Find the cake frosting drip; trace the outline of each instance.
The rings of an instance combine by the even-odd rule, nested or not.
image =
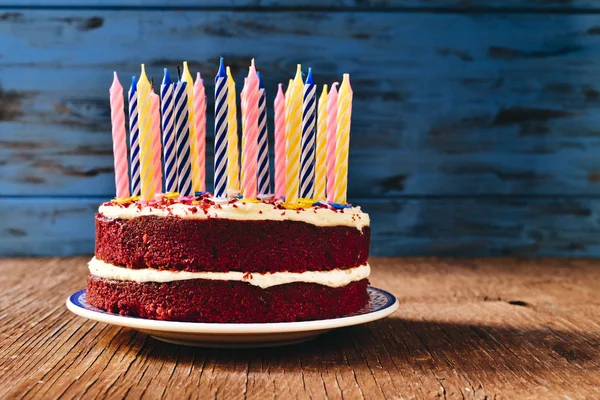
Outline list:
[[[319,284],[330,287],[341,287],[353,282],[368,278],[371,267],[367,264],[348,269],[338,269],[326,271],[307,271],[300,273],[285,272],[265,273],[249,273],[232,271],[228,272],[199,272],[177,271],[150,269],[130,269],[109,264],[94,257],[88,264],[89,270],[92,275],[102,278],[121,281],[132,281],[140,283],[154,282],[163,283],[184,280],[197,279],[246,282],[264,289],[273,286],[298,282]]]
[[[214,218],[257,221],[263,220],[284,221],[299,221],[323,227],[334,226],[345,226],[354,227],[360,230],[364,227],[370,225],[369,215],[363,212],[358,206],[339,209],[323,204],[318,204],[303,208],[287,208],[283,202],[274,200],[253,201],[242,199],[231,199],[225,204],[217,204],[205,195],[196,199],[163,199],[143,203],[139,201],[134,201],[122,203],[115,201],[104,203],[99,208],[99,213],[109,218],[118,219],[130,219],[141,216],[171,216],[192,219],[205,219]]]

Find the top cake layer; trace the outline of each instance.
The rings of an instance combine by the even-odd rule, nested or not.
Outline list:
[[[96,258],[112,265],[136,269],[147,268],[196,272],[204,271],[223,272],[234,271],[251,272],[288,272],[319,271],[352,268],[366,264],[370,239],[369,217],[357,207],[337,208],[322,204],[308,205],[304,208],[293,208],[279,201],[232,199],[223,204],[216,203],[207,196],[190,199],[176,199],[162,198],[152,202],[128,201],[114,201],[102,204],[96,217]]]

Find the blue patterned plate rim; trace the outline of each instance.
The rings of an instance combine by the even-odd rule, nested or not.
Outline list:
[[[86,290],[84,289],[71,294],[67,299],[66,304],[69,310],[80,316],[100,322],[139,329],[150,329],[158,331],[187,332],[191,333],[236,334],[290,332],[325,330],[370,322],[386,317],[395,311],[399,305],[398,301],[394,295],[382,289],[370,286],[367,289],[370,299],[368,304],[360,310],[340,318],[310,321],[267,323],[203,323],[153,320],[121,315],[102,310],[90,305],[86,301]]]

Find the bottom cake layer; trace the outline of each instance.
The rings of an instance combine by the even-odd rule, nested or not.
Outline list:
[[[303,321],[340,317],[360,309],[368,303],[367,279],[356,281],[342,287],[334,288],[312,283],[294,283],[275,286],[265,289],[238,281],[221,281],[197,279],[162,283],[141,283],[103,279],[89,274],[87,286],[87,302],[96,307],[118,314],[158,320],[222,323],[249,323]]]

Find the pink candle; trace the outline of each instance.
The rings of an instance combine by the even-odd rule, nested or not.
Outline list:
[[[285,96],[282,89],[282,84],[279,84],[277,94],[274,103],[275,133],[274,131],[275,141],[275,195],[277,198],[281,198],[285,197],[286,187],[286,144],[285,131],[286,127],[285,114]]]
[[[206,99],[205,88],[199,72],[194,83],[194,110],[195,120],[194,120],[196,135],[196,148],[198,155],[200,192],[206,191],[206,164],[205,160],[206,154]]]
[[[116,198],[123,198],[129,197],[129,184],[128,165],[127,144],[125,122],[124,107],[123,88],[118,79],[116,72],[114,72],[114,79],[109,91],[110,95],[111,117],[115,175],[116,191]]]
[[[245,98],[245,119],[243,135],[246,145],[244,157],[244,169],[243,192],[244,197],[249,198],[257,198],[257,163],[258,141],[258,105],[260,93],[259,92],[259,79],[254,64],[254,60],[252,60],[244,96]]]
[[[244,84],[242,89],[240,93],[241,109],[242,133],[245,131],[246,111],[246,90],[248,77],[244,77]],[[240,190],[243,194],[243,189],[245,173],[245,169],[244,164],[245,166],[246,140],[246,136],[242,134],[242,140],[241,165]]]
[[[328,112],[327,125],[327,155],[326,159],[327,177],[327,201],[333,203],[335,196],[335,173],[336,151],[337,110],[338,95],[337,88],[338,82],[334,82],[328,95],[327,108]]]
[[[152,153],[153,174],[154,190],[155,193],[162,193],[162,155],[160,117],[160,103],[159,96],[152,90],[150,95],[151,101],[151,117]]]

